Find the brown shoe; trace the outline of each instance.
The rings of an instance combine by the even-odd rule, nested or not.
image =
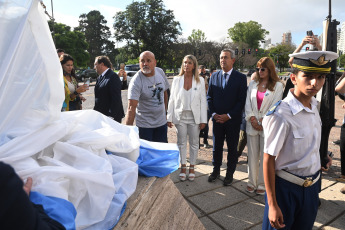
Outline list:
[[[345,186],[342,188],[341,188],[340,192],[344,194],[345,194]]]

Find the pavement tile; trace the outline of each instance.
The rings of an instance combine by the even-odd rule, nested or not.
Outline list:
[[[342,194],[339,190],[345,186],[345,184],[343,183],[338,182],[334,184],[326,189],[322,190],[319,196],[320,196],[320,198],[330,201],[331,201],[337,204],[345,209],[345,194]]]
[[[213,166],[211,161],[205,161],[204,163],[197,165],[199,166],[205,171],[209,173],[211,173],[213,170]],[[221,170],[225,170],[227,166],[226,167],[226,163],[222,162],[224,163],[221,166]]]
[[[221,228],[216,224],[211,219],[207,217],[203,217],[201,218],[200,219],[200,220],[204,226],[206,228],[204,229],[211,230],[222,230],[222,228]]]
[[[322,187],[321,190],[323,190],[328,187],[331,186],[336,183],[335,179],[333,178],[326,177],[328,178],[322,177],[322,181],[321,186]]]
[[[180,169],[179,169],[175,171],[169,175],[171,180],[175,183],[176,183],[180,182],[179,176],[180,172]]]
[[[246,165],[237,165],[236,170],[233,176],[234,178],[234,184],[237,181],[242,180],[248,178],[247,167]],[[225,177],[226,173],[226,170],[222,170],[220,174],[222,177]],[[221,178],[223,179],[225,178]]]
[[[258,195],[254,193],[256,195],[252,197],[254,198],[252,199],[254,199],[259,202],[263,204],[264,206],[265,204],[265,196],[263,195]]]
[[[206,215],[205,214],[204,212],[203,212],[192,204],[191,201],[190,203],[188,199],[187,202],[197,216],[199,218]]]
[[[208,181],[208,176],[200,176],[202,177],[197,177],[193,182],[187,181],[175,184],[176,186],[183,195],[187,197],[205,192],[207,192],[224,186],[221,180],[215,180],[217,181],[211,183],[209,182]]]
[[[237,189],[241,192],[247,195],[248,196],[253,197],[257,195],[254,193],[250,193],[246,191],[246,190],[248,179],[244,179],[246,180],[242,180],[237,183],[233,183],[231,186]]]
[[[324,230],[335,230],[344,229],[345,223],[344,225],[345,221],[345,213],[342,215],[329,225],[322,228]]]
[[[258,224],[253,227],[249,228],[249,230],[262,230],[262,223],[261,223],[259,224]]]
[[[249,197],[238,191],[230,186],[224,187],[226,186],[221,186],[223,187],[204,193],[194,196],[188,198],[192,202],[207,214],[230,206],[236,203],[241,202],[247,199],[249,199]]]
[[[230,229],[234,230],[239,229],[245,229],[253,226],[258,224],[262,222],[264,210],[264,205],[252,199],[250,199],[243,202],[237,204],[225,209],[219,211],[210,215],[209,216],[223,227],[226,229]]]
[[[343,199],[343,205],[341,206],[328,200],[322,199],[321,200],[321,205],[318,211],[318,212],[315,223],[314,224],[314,229],[320,228],[322,226],[329,222],[342,213],[345,212],[345,202]],[[344,225],[345,222],[343,222],[342,228],[339,229],[344,229],[345,223]]]

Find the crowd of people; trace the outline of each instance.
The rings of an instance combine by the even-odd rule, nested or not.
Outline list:
[[[122,104],[121,89],[127,89],[126,74],[122,66],[117,74],[112,71],[112,65],[108,57],[104,56],[97,57],[94,64],[98,76],[95,88],[95,104],[94,109],[120,123],[125,116],[125,125],[137,125],[140,139],[157,142],[168,142],[167,133],[168,128],[176,127],[177,144],[180,151],[181,163],[179,178],[182,181],[195,179],[195,167],[202,136],[204,148],[209,148],[208,137],[209,120],[212,119],[213,153],[213,170],[207,180],[213,183],[220,175],[220,168],[223,162],[223,152],[224,140],[227,145],[227,163],[226,175],[223,181],[224,186],[232,185],[235,168],[246,144],[248,148],[248,175],[247,192],[265,196],[266,204],[263,229],[276,229],[286,227],[293,229],[297,226],[303,226],[307,229],[311,229],[316,217],[320,187],[320,174],[321,167],[319,153],[321,134],[321,121],[317,107],[317,102],[314,97],[323,86],[326,74],[330,73],[330,62],[337,58],[337,54],[326,51],[299,52],[305,44],[314,44],[316,51],[321,49],[316,36],[307,36],[297,48],[289,61],[293,70],[286,86],[278,77],[273,60],[268,57],[261,58],[257,63],[249,85],[247,85],[247,77],[233,68],[235,56],[231,49],[223,49],[220,54],[220,71],[211,70],[210,77],[206,76],[205,67],[199,64],[194,55],[186,55],[182,61],[180,73],[174,78],[170,88],[165,72],[156,66],[155,55],[149,51],[141,53],[139,59],[140,70],[134,75],[128,87],[128,106],[126,116]],[[81,101],[86,100],[80,94],[88,89],[87,85],[77,85],[73,68],[73,58],[67,54],[61,54],[60,59],[63,70],[66,97],[62,111],[81,110]],[[344,149],[345,143],[343,139],[341,146],[342,164],[342,177],[345,181]],[[345,95],[345,77],[336,88],[337,92]],[[189,169],[187,173],[187,141],[189,145]],[[304,192],[308,193],[308,198],[302,196]],[[287,199],[292,193],[295,198]],[[345,136],[343,126],[341,137]],[[327,168],[332,163],[330,158]]]

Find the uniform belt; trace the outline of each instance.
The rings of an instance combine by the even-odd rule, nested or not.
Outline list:
[[[276,175],[292,183],[296,184],[300,186],[307,187],[309,187],[316,183],[319,179],[320,177],[320,173],[318,173],[318,176],[314,179],[311,178],[313,177],[307,177],[304,179],[303,179],[288,172],[283,170],[277,170],[276,173]]]

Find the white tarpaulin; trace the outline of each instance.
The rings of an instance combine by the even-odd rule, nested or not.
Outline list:
[[[62,71],[43,10],[38,0],[0,0],[0,70],[0,160],[11,165],[22,178],[33,177],[33,190],[46,195],[65,199],[71,202],[77,210],[76,225],[78,229],[89,227],[95,229],[105,229],[111,227],[111,222],[119,216],[124,202],[134,191],[136,187],[138,170],[135,162],[139,154],[140,139],[135,131],[112,120],[95,111],[60,112],[64,96]],[[105,149],[117,155],[107,155]]]

